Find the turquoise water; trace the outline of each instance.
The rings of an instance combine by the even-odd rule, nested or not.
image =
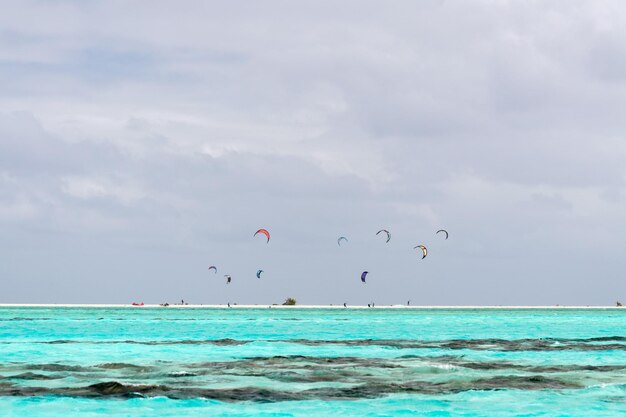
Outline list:
[[[40,308],[0,307],[0,416],[105,416],[341,416],[597,416],[626,415],[626,309],[535,310],[437,309],[296,309]]]

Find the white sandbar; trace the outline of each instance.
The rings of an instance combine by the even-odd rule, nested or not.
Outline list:
[[[507,306],[503,305],[493,306],[474,306],[470,305],[442,306],[431,306],[423,305],[417,306],[395,305],[376,305],[375,308],[396,309],[619,309],[623,307],[609,306],[572,306]],[[268,308],[305,309],[343,309],[344,305],[302,305],[290,306],[262,304],[247,305],[239,304],[231,304],[230,307],[225,304],[188,304],[182,305],[171,304],[166,308],[206,308],[210,309],[229,308],[249,309]],[[5,307],[36,307],[49,308],[53,307],[68,308],[165,308],[158,304],[146,304],[142,306],[135,306],[131,304],[22,304],[18,304],[7,303],[0,304],[0,308]],[[356,309],[365,309],[370,308],[366,305],[348,305],[347,308]]]

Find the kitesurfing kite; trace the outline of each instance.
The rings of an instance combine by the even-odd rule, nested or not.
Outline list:
[[[423,245],[418,245],[413,248],[415,249],[420,248],[422,252],[423,256],[422,257],[423,260],[426,257],[428,252],[426,247]]]
[[[261,275],[264,271],[261,269],[259,269],[256,273],[257,278],[261,279],[259,278],[261,278]]]
[[[441,229],[436,232],[436,234],[437,234],[441,232],[445,233],[445,240],[447,240],[449,236],[448,232],[446,230],[442,229]]]
[[[381,232],[385,232],[387,236],[386,243],[388,243],[390,241],[391,235],[389,231],[384,229],[380,229],[376,234],[377,235],[381,233]]]
[[[217,269],[216,266],[211,266],[207,269],[210,270],[212,270],[213,269],[215,274],[217,273]]]
[[[340,247],[341,245],[341,241],[344,240],[347,242],[348,242],[347,238],[343,236],[342,236],[338,238],[337,242]]]
[[[270,233],[265,229],[260,229],[256,231],[254,235],[255,236],[260,233],[265,235],[267,239],[266,243],[268,243],[270,239]]]
[[[368,273],[368,271],[364,271],[361,275],[361,280],[364,284],[366,281],[366,276]]]
[[[227,279],[226,283],[229,284],[231,283],[231,276],[229,275],[225,275],[223,276]]]

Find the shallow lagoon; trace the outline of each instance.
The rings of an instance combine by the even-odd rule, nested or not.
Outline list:
[[[623,415],[626,405],[626,310],[614,309],[272,309],[77,308],[5,307],[0,308],[0,415],[58,416],[67,414],[91,416],[110,415],[204,415],[347,415],[504,416]]]

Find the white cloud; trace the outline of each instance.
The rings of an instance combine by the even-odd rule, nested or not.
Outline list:
[[[144,197],[144,194],[138,187],[126,184],[119,180],[115,182],[111,180],[99,178],[69,177],[65,177],[61,179],[62,181],[62,191],[71,196],[83,199],[115,198],[125,204],[131,204]]]
[[[39,212],[36,206],[23,196],[17,196],[16,201],[6,202],[0,202],[0,221],[7,222],[14,222],[27,221],[36,218]]]

